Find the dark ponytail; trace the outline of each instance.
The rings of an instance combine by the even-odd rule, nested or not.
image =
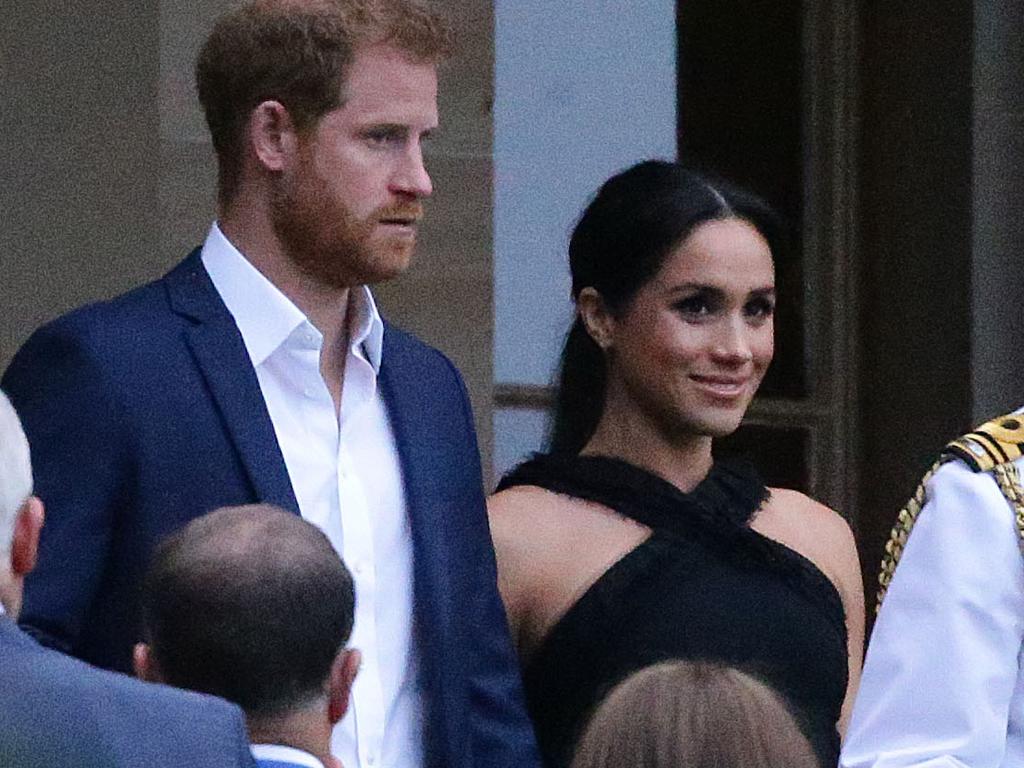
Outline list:
[[[584,447],[594,433],[603,410],[606,379],[606,366],[602,350],[586,331],[581,318],[577,316],[568,334],[563,348],[549,448],[552,453],[567,454],[576,454]]]
[[[579,218],[568,247],[574,302],[586,286],[598,291],[608,311],[616,315],[624,310],[637,291],[657,274],[667,256],[685,240],[696,227],[708,221],[736,218],[750,222],[766,239],[774,257],[780,252],[780,228],[774,214],[763,202],[748,193],[723,183],[713,183],[677,163],[664,161],[644,161],[616,175],[605,182]],[[604,409],[607,369],[604,353],[588,334],[578,315],[567,336],[562,355],[549,444],[551,453],[577,454],[593,436]]]

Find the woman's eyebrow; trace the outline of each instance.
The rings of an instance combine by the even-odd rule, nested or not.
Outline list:
[[[696,292],[707,293],[711,293],[724,295],[725,291],[719,286],[711,284],[692,282],[686,282],[669,286],[668,293],[692,293]]]

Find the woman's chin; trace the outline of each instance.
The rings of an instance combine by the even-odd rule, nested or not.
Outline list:
[[[677,433],[688,438],[696,436],[718,439],[726,437],[736,431],[742,423],[743,411],[733,413],[717,413],[711,414],[705,413],[696,418],[681,420],[677,427]]]

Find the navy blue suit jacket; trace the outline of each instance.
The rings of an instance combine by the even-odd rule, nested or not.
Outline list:
[[[270,502],[297,513],[297,503],[271,421],[239,331],[205,271],[197,250],[165,277],[114,300],[82,308],[39,329],[15,356],[2,383],[20,415],[32,449],[37,491],[48,508],[37,569],[27,582],[22,622],[40,640],[105,668],[128,670],[132,645],[139,637],[136,591],[154,546],[169,533],[218,506]],[[517,667],[496,585],[495,565],[486,518],[477,445],[467,395],[457,371],[442,354],[386,324],[379,382],[397,443],[413,537],[416,625],[421,638],[423,677],[428,704],[427,753],[432,764],[466,768],[537,765],[533,735],[523,707]]]
[[[77,660],[40,646],[6,617],[0,616],[0,766],[27,768],[50,768],[54,766],[77,766],[83,768],[185,768],[252,768],[254,764],[240,711],[232,705],[212,697],[137,681],[121,674],[97,670]]]

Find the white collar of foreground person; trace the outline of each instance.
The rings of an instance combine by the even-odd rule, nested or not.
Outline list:
[[[305,751],[289,746],[273,744],[252,744],[251,749],[253,756],[258,762],[264,761],[289,765],[302,766],[306,768],[329,768],[313,755]]]

